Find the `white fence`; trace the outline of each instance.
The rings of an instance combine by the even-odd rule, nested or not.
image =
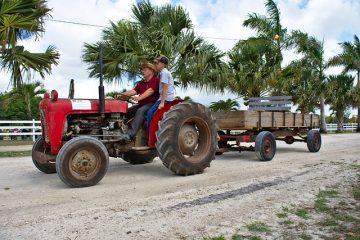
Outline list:
[[[357,123],[344,123],[344,125],[343,123],[344,131],[349,132],[356,132],[357,127]],[[326,124],[327,131],[330,132],[335,132],[337,129],[337,124]]]
[[[26,137],[27,136],[31,136],[34,142],[37,135],[41,135],[41,122],[33,119],[34,120],[20,121],[16,121],[0,120],[0,140],[4,140],[5,137],[9,137],[11,141],[17,138],[17,136],[22,136],[22,138]]]

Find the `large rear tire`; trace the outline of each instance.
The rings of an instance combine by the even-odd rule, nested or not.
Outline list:
[[[217,142],[217,132],[215,124],[215,120],[212,116],[210,110],[200,104],[192,102],[183,102],[172,107],[165,115],[163,119],[159,124],[159,129],[157,133],[157,140],[156,147],[160,158],[166,167],[178,175],[189,175],[202,173],[205,168],[209,167],[211,162],[215,157]]]
[[[308,150],[311,152],[318,152],[320,150],[321,146],[321,136],[320,131],[313,129],[309,131],[306,138]]]
[[[56,169],[59,177],[64,183],[71,187],[86,187],[95,185],[105,176],[109,162],[109,157],[108,152],[104,145],[97,139],[87,136],[83,136],[74,138],[63,145],[58,154],[56,160]]]
[[[267,131],[262,131],[256,136],[255,143],[255,151],[256,155],[260,161],[268,161],[272,160],[276,152],[276,141],[274,136],[271,132]]]
[[[125,153],[124,154],[124,158],[123,156],[124,161],[128,162],[128,163],[136,165],[137,164],[144,164],[153,162],[153,160],[157,155],[157,154],[156,150],[131,150]]]
[[[34,153],[36,151],[40,152],[45,153],[45,149],[44,142],[42,137],[38,137],[35,142],[32,148],[32,160],[37,169],[38,169],[42,172],[48,174],[56,173],[56,167],[55,162],[44,163],[40,163],[38,159],[36,159],[36,157]]]

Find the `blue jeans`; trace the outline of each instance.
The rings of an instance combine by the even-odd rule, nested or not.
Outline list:
[[[156,112],[159,106],[161,101],[160,100],[156,102],[155,102],[148,111],[147,114],[147,131],[149,131],[151,121],[155,112]]]

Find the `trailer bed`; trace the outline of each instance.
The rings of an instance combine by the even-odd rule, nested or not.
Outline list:
[[[315,114],[306,114],[287,112],[264,111],[244,110],[239,111],[223,112],[213,112],[212,115],[216,118],[216,122],[219,129],[226,130],[256,130],[267,129],[272,130],[294,128],[319,128],[320,120],[319,115]]]

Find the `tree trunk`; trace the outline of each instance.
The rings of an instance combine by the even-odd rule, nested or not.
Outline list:
[[[28,120],[32,120],[33,119],[32,116],[31,100],[30,98],[31,97],[25,96],[25,101],[27,108],[27,116]]]
[[[320,100],[320,132],[323,133],[327,133],[325,117],[325,100],[324,93],[321,93]]]
[[[343,111],[338,111],[336,112],[337,124],[337,131],[335,131],[340,133],[344,131],[343,124],[344,115]]]

